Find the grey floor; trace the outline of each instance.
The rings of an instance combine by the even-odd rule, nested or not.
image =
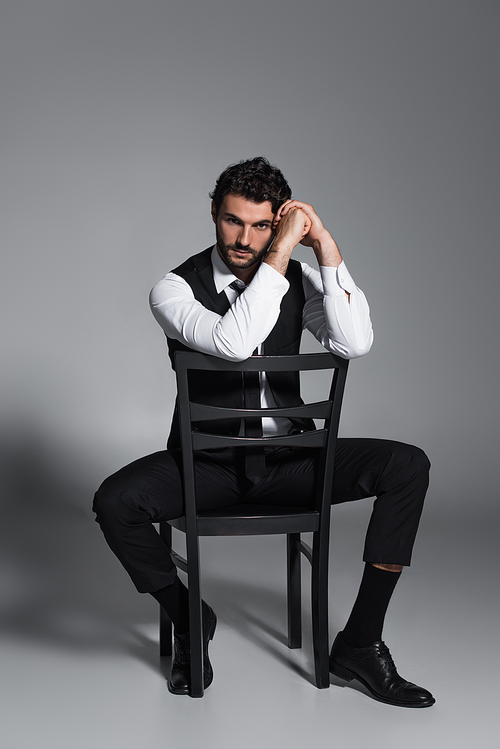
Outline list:
[[[165,687],[169,661],[158,657],[156,604],[147,596],[138,596],[103,541],[86,509],[47,503],[8,512],[3,528],[1,622],[1,746],[5,749],[131,749],[136,747],[201,746],[220,749],[257,746],[300,747],[317,739],[335,746],[400,748],[494,746],[498,740],[496,713],[498,701],[498,611],[493,533],[462,518],[452,522],[429,512],[424,520],[412,568],[406,571],[397,589],[384,633],[402,675],[432,690],[438,702],[425,711],[396,708],[374,702],[359,686],[346,686],[332,677],[331,689],[318,691],[311,682],[312,663],[307,595],[304,604],[305,643],[302,650],[289,651],[285,644],[284,539],[203,539],[204,595],[218,612],[219,624],[211,649],[216,679],[202,700],[172,696]],[[335,508],[332,530],[330,621],[332,636],[344,624],[363,568],[359,560],[364,526],[370,508],[366,505]]]

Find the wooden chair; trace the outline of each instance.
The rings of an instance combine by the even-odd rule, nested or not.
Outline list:
[[[173,551],[174,564],[188,574],[191,660],[191,697],[203,697],[203,669],[201,604],[198,537],[274,534],[287,534],[288,645],[292,649],[302,647],[300,553],[311,562],[312,621],[315,679],[318,688],[329,688],[328,593],[328,553],[335,447],[348,362],[335,355],[327,353],[272,357],[268,356],[254,356],[243,362],[229,362],[222,359],[194,352],[177,352],[175,361],[182,448],[185,516],[160,524],[160,534],[171,548],[173,527],[186,533],[186,560]],[[315,509],[275,506],[235,505],[221,509],[197,513],[196,507],[193,452],[201,449],[253,445],[258,443],[268,446],[295,446],[315,448],[319,452]],[[190,400],[188,374],[189,370],[245,372],[249,371],[292,372],[315,370],[331,370],[331,386],[328,399],[292,407],[254,410],[216,407],[194,403]],[[232,418],[248,418],[257,416],[324,419],[321,428],[292,435],[247,438],[207,434],[193,429],[193,422]],[[172,655],[172,628],[165,611],[160,609],[160,655]],[[312,548],[302,540],[300,533],[312,532]]]

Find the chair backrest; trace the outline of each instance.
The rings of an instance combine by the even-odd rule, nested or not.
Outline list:
[[[193,451],[234,446],[254,446],[259,443],[268,446],[292,446],[317,448],[319,452],[316,502],[315,509],[320,512],[329,511],[332,494],[335,447],[340,417],[342,400],[349,362],[331,353],[303,354],[288,356],[253,356],[242,362],[232,362],[196,352],[177,351],[175,355],[175,364],[178,392],[178,407],[181,437],[186,524],[195,523],[196,511]],[[326,399],[300,405],[260,409],[232,408],[194,403],[190,397],[188,372],[193,371],[218,372],[299,372],[321,370],[330,370],[332,374],[329,392]],[[290,435],[251,437],[210,434],[198,431],[193,423],[221,420],[231,418],[243,419],[261,417],[302,419],[307,418],[324,420],[324,425],[317,429]]]

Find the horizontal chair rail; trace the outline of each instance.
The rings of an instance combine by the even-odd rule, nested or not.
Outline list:
[[[331,411],[331,403],[326,401],[298,405],[285,408],[272,408],[252,409],[219,407],[190,402],[190,413],[192,421],[203,420],[214,420],[230,418],[260,417],[315,418],[329,418]]]
[[[347,361],[336,355],[325,352],[314,354],[301,354],[300,367],[296,363],[296,355],[286,356],[254,356],[241,362],[229,361],[217,357],[196,353],[182,352],[185,365],[187,369],[210,371],[262,371],[275,372],[286,371],[289,367],[294,371],[305,371],[321,369],[332,369],[332,363],[338,367],[346,367]]]
[[[270,446],[324,447],[328,434],[327,430],[322,429],[312,431],[299,433],[294,435],[287,435],[268,437],[259,437],[253,438],[218,435],[214,435],[201,432],[192,432],[192,442],[194,450],[201,450],[215,448],[241,446],[253,446],[257,445]]]
[[[188,574],[188,567],[187,560],[182,556],[173,550],[171,550],[171,555],[173,560],[176,567],[182,570]]]

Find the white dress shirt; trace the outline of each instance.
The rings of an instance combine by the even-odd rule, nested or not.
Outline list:
[[[225,264],[214,245],[211,257],[216,290],[225,292],[231,306],[223,316],[209,310],[196,300],[189,284],[181,277],[171,272],[155,285],[150,294],[150,304],[154,316],[168,337],[178,340],[195,350],[230,360],[244,361],[264,342],[276,324],[280,311],[281,300],[289,288],[287,279],[266,263],[261,263],[254,277],[239,295],[230,285],[236,281],[238,285],[243,285]],[[303,329],[308,329],[326,349],[346,359],[362,356],[370,350],[373,339],[368,303],[362,291],[357,288],[343,261],[338,267],[320,267],[320,272],[301,262],[305,302],[303,312]],[[264,408],[276,405],[263,375],[261,379],[261,398]],[[264,434],[271,434],[283,429],[274,420],[264,418]]]

